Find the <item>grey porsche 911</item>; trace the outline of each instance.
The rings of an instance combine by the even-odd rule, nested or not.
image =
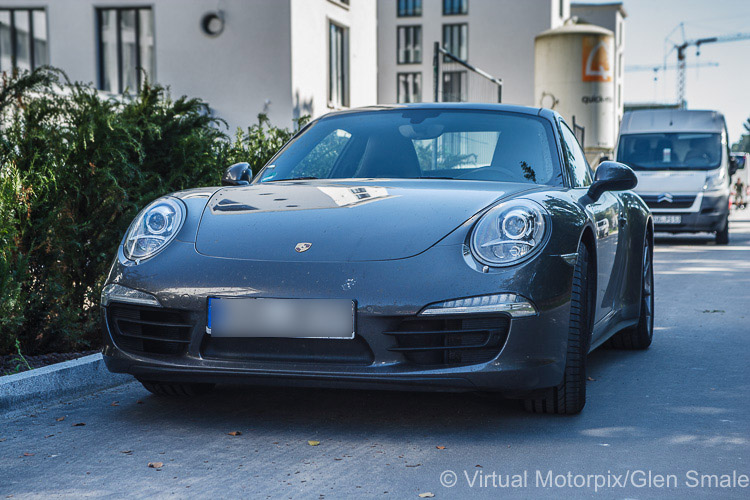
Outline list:
[[[125,234],[102,292],[103,356],[110,371],[133,374],[153,394],[190,395],[204,392],[217,383],[268,385],[495,392],[522,401],[529,412],[570,414],[580,412],[585,403],[587,353],[603,344],[626,349],[646,349],[653,335],[653,228],[650,210],[633,191],[637,178],[627,165],[603,161],[593,173],[573,132],[559,115],[547,109],[478,104],[420,104],[371,107],[327,114],[304,127],[254,177],[247,164],[234,164],[224,173],[223,186],[188,190],[164,196],[143,209]]]

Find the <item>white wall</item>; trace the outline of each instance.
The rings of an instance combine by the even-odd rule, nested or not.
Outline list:
[[[290,0],[189,0],[159,0],[154,4],[157,77],[158,82],[170,85],[174,94],[201,97],[207,100],[216,113],[230,124],[231,130],[238,126],[246,126],[256,121],[257,114],[266,108],[273,124],[289,126],[292,118],[291,81]],[[216,9],[220,5],[226,18],[224,31],[214,39],[201,32],[200,21],[205,12]]]
[[[569,0],[563,0],[563,14],[559,12],[560,0],[469,0],[467,15],[442,16],[442,0],[423,0],[423,13],[421,17],[397,17],[396,0],[378,0],[378,34],[379,56],[378,100],[382,103],[392,103],[397,101],[396,86],[397,73],[422,71],[422,100],[428,102],[433,100],[433,46],[435,41],[442,42],[442,25],[467,22],[468,26],[468,59],[470,63],[503,80],[503,103],[534,105],[534,37],[541,32],[560,25],[569,13]],[[397,65],[397,25],[421,25],[423,33],[422,64]]]
[[[292,94],[294,116],[309,115],[316,117],[331,111],[328,100],[328,50],[329,22],[334,22],[349,29],[349,70],[350,80],[349,99],[350,107],[377,104],[377,12],[375,0],[351,0],[349,8],[331,0],[291,0]]]
[[[170,86],[174,98],[183,95],[205,99],[217,115],[228,122],[230,132],[255,122],[258,112],[267,111],[273,124],[290,127],[294,118],[306,114],[317,116],[328,112],[328,20],[349,27],[350,65],[350,103],[351,107],[375,104],[377,100],[377,0],[352,0],[349,7],[332,0],[118,0],[0,0],[2,7],[44,7],[47,11],[51,65],[64,69],[72,80],[98,83],[96,7],[151,6],[154,14],[155,38],[156,82]],[[224,11],[225,27],[218,37],[210,37],[203,33],[199,23],[204,14],[218,9]]]

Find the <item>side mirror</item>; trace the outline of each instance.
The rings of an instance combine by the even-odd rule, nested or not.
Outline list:
[[[738,156],[736,157],[735,157],[738,164],[738,170],[742,170],[746,168],[746,156]]]
[[[594,183],[589,188],[587,195],[594,202],[598,200],[605,191],[620,191],[632,189],[637,185],[637,178],[635,172],[629,167],[621,163],[610,161],[603,161],[596,170]]]
[[[729,173],[730,177],[734,175],[739,169],[744,167],[744,165],[740,166],[740,163],[744,163],[744,161],[740,162],[739,157],[731,156],[729,158]]]
[[[249,185],[252,178],[252,171],[249,164],[245,162],[237,163],[227,168],[222,178],[221,185],[230,186],[234,186]]]

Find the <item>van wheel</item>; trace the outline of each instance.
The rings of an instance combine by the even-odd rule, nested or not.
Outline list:
[[[574,273],[570,309],[571,307],[567,345],[567,354],[563,382],[558,386],[547,389],[540,397],[524,399],[524,407],[526,411],[533,413],[564,414],[577,414],[583,409],[586,399],[586,360],[590,343],[593,296],[594,289],[589,279],[589,266],[590,262],[588,252],[584,244],[580,243]]]
[[[716,232],[715,241],[717,245],[727,245],[729,242],[729,227],[728,216],[724,223],[723,229]]]

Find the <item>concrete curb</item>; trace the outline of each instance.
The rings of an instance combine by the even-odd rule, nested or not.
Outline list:
[[[72,399],[133,381],[132,376],[124,374],[115,374],[108,371],[105,365],[101,354],[94,354],[85,357],[19,373],[0,377],[0,413],[6,413],[20,408],[53,404],[68,399]]]

